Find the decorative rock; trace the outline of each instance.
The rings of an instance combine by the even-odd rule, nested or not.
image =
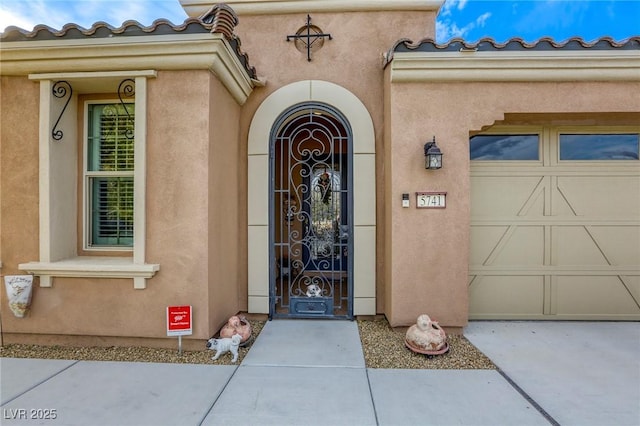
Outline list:
[[[241,337],[241,343],[246,342],[251,336],[252,330],[251,325],[247,319],[243,316],[237,316],[233,315],[235,316],[230,317],[227,323],[223,327],[220,332],[220,338],[231,338],[235,334],[239,334]]]
[[[417,319],[417,323],[411,326],[407,331],[405,337],[405,343],[408,348],[415,352],[426,354],[438,354],[446,352],[448,348],[445,331],[441,328],[437,322],[431,320],[428,315],[422,314]]]

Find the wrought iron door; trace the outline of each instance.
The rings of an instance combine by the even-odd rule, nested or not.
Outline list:
[[[303,104],[292,108],[280,117],[274,126],[272,137],[270,240],[271,245],[270,312],[271,317],[353,318],[353,292],[352,267],[353,263],[351,174],[351,133],[347,121],[335,110],[322,104]]]

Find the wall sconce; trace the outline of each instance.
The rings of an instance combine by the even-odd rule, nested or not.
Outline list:
[[[428,142],[424,145],[425,165],[425,169],[440,169],[442,166],[442,153],[437,145],[436,146],[435,135],[432,142]]]

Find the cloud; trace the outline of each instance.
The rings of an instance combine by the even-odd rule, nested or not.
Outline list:
[[[33,27],[32,20],[17,13],[4,9],[0,4],[0,28],[4,29],[9,26],[16,26],[22,28],[29,28]]]
[[[71,22],[72,15],[68,13],[61,6],[42,0],[34,0],[30,1],[18,0],[0,1],[0,30],[10,26],[17,26],[21,28],[30,30],[38,24],[44,24],[53,27],[60,27],[66,23]]]
[[[0,31],[9,26],[16,26],[29,31],[39,24],[44,24],[55,29],[60,29],[68,23],[74,23],[86,28],[91,27],[96,21],[103,21],[115,26],[120,26],[124,21],[135,20],[144,25],[150,25],[155,19],[166,18],[175,23],[182,23],[187,16],[177,0],[78,0],[1,0],[0,5]]]
[[[148,25],[153,22],[154,18],[150,17],[149,10],[154,10],[150,6],[148,1],[144,1],[140,2],[131,3],[131,6],[122,8],[114,8],[109,10],[106,16],[109,21],[119,25],[124,22],[132,19],[146,21],[140,23]]]
[[[457,9],[459,10],[463,10],[466,5],[467,1],[468,0],[458,0]]]
[[[491,13],[490,12],[486,12],[477,18],[475,22],[477,27],[479,27],[481,28],[485,26],[487,20],[491,17]]]
[[[444,4],[441,7],[440,12],[440,16],[444,17],[452,14],[451,10],[453,9],[462,10],[466,7],[467,0],[446,0]]]
[[[436,21],[436,40],[439,42],[445,42],[453,38],[464,38],[474,29],[484,27],[486,23],[492,15],[490,12],[485,12],[474,20],[461,27],[450,17],[440,18]]]
[[[533,28],[539,31],[544,31],[559,30],[579,27],[583,23],[585,16],[591,5],[589,1],[546,0],[548,1],[536,1],[533,8],[514,23],[514,29],[520,33],[527,33]]]

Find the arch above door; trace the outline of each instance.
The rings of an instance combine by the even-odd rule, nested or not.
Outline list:
[[[353,315],[374,315],[376,311],[376,196],[375,173],[375,137],[372,119],[364,104],[351,92],[337,84],[318,80],[306,80],[293,83],[278,89],[264,100],[256,112],[250,126],[248,138],[248,309],[250,313],[269,313],[269,195],[270,134],[273,126],[280,114],[294,105],[305,102],[318,102],[330,105],[341,112],[349,122],[353,133],[353,148],[354,264],[353,276],[354,290]]]

